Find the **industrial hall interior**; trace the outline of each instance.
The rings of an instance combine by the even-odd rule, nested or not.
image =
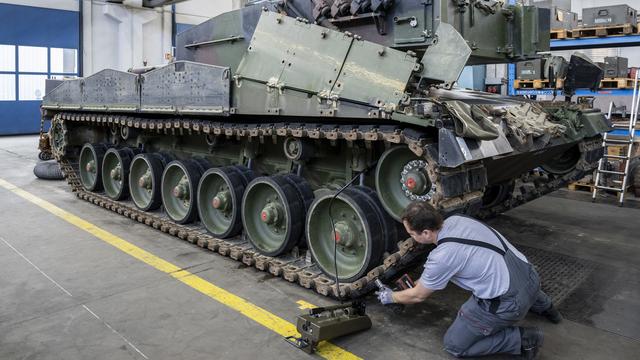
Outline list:
[[[640,132],[640,0],[0,0],[0,360],[394,359],[636,360],[640,358]]]

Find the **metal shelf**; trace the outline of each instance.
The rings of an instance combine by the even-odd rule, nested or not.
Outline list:
[[[587,89],[577,89],[575,95],[576,96],[632,96],[633,89],[601,89],[595,92],[593,92]],[[553,95],[553,90],[543,89],[539,90],[533,89],[529,89],[527,90],[514,90],[514,95]],[[559,90],[556,93],[557,96],[563,96],[563,92]]]
[[[630,134],[628,129],[617,129],[608,132],[610,136],[618,136],[625,137],[629,138]],[[638,130],[637,129],[634,138],[634,140],[636,140],[640,139],[640,135],[638,132]]]
[[[556,50],[583,49],[614,47],[621,47],[640,46],[640,34],[636,35],[624,35],[594,38],[564,39],[556,39],[550,41],[550,50]]]
[[[550,50],[572,50],[613,47],[623,47],[640,46],[640,34],[635,35],[626,35],[592,38],[568,39],[556,39],[550,41]],[[513,88],[513,82],[515,78],[515,64],[508,64],[508,95],[553,95],[553,90],[517,90]],[[581,90],[577,90],[575,95],[580,96],[632,96],[632,89],[603,89],[596,92],[592,92],[586,89]],[[559,96],[563,94],[559,90],[556,94]]]

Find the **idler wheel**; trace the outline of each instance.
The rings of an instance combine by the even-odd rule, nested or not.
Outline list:
[[[569,173],[575,169],[577,164],[581,157],[581,153],[579,148],[577,145],[572,147],[560,154],[542,164],[541,167],[544,170],[550,173],[558,175],[563,175]]]
[[[86,143],[81,150],[79,160],[79,173],[81,182],[84,188],[89,191],[101,191],[103,186],[101,176],[102,164],[107,147],[103,144],[94,144]]]
[[[136,155],[131,162],[129,177],[129,188],[132,200],[137,207],[144,211],[148,211],[158,209],[162,203],[161,192],[161,184],[162,176],[167,159],[160,154],[146,153]]]
[[[310,251],[317,264],[324,273],[332,277],[336,277],[336,265],[338,279],[345,282],[352,282],[363,276],[374,267],[380,264],[385,250],[385,239],[386,233],[384,223],[374,205],[375,201],[370,194],[359,189],[347,188],[333,200],[331,207],[331,218],[329,214],[329,206],[335,193],[328,192],[317,197],[311,205],[307,214],[306,223],[306,235]],[[333,228],[331,221],[333,217]]]
[[[243,166],[229,166],[225,167],[208,169],[203,175],[198,186],[198,210],[200,219],[207,230],[217,237],[224,238],[235,236],[240,233],[242,229],[241,210],[241,203],[243,194],[248,183],[253,177],[253,173],[247,168]]]
[[[276,256],[287,252],[300,243],[304,230],[304,222],[307,206],[311,202],[313,194],[307,182],[295,175],[288,174],[269,177],[259,177],[250,182],[247,187],[242,200],[242,221],[250,242],[260,253],[269,256]]]
[[[487,209],[500,204],[507,200],[511,195],[514,189],[515,184],[513,180],[491,185],[486,188],[483,195],[482,202],[482,207]]]
[[[51,145],[52,155],[57,158],[64,156],[66,151],[67,137],[68,131],[65,124],[60,120],[56,118],[52,121],[50,130],[49,131],[49,140]]]
[[[166,213],[171,219],[180,224],[189,223],[195,221],[198,215],[197,208],[196,193],[198,184],[204,171],[204,167],[200,162],[193,160],[174,160],[165,167],[162,177],[161,194]]]
[[[418,157],[405,146],[396,146],[385,151],[379,159],[375,174],[375,182],[377,191],[384,209],[395,219],[399,221],[403,211],[410,202],[415,201],[429,201],[435,192],[435,184],[433,184],[427,172],[427,161]]]
[[[119,149],[115,148],[111,148],[105,153],[102,165],[102,180],[105,192],[108,197],[115,200],[120,200],[126,198],[129,194],[129,184],[128,179],[131,162],[135,154],[134,150],[127,148],[123,148]]]

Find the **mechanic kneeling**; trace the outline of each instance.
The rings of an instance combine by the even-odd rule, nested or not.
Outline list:
[[[562,321],[560,313],[554,308],[549,298],[540,288],[539,275],[523,254],[518,251],[508,240],[491,227],[475,219],[462,215],[452,215],[445,220],[432,206],[425,202],[413,202],[405,210],[402,217],[405,228],[414,240],[423,244],[435,244],[436,248],[429,254],[424,271],[414,288],[395,292],[386,287],[378,292],[378,297],[383,304],[395,303],[410,304],[422,302],[435,291],[444,289],[449,281],[474,293],[460,308],[457,317],[444,336],[445,350],[457,357],[468,357],[504,353],[520,355],[526,359],[535,359],[543,341],[543,333],[539,328],[513,326],[530,311],[544,316],[554,323]]]

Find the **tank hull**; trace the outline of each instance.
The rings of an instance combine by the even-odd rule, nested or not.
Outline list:
[[[52,117],[55,128],[63,129],[64,147],[54,146],[53,152],[60,163],[73,190],[78,197],[167,233],[247,264],[328,296],[338,296],[335,278],[324,273],[306,254],[304,243],[300,243],[289,252],[276,256],[261,255],[243,235],[223,239],[210,234],[201,222],[181,224],[168,217],[166,210],[144,211],[138,208],[131,201],[113,200],[103,193],[87,190],[80,180],[80,149],[86,142],[101,143],[108,147],[139,149],[144,152],[170,154],[173,159],[203,159],[213,168],[244,164],[258,174],[296,173],[312,186],[317,198],[325,191],[342,187],[358,170],[353,166],[354,157],[345,154],[361,153],[364,173],[357,184],[376,190],[375,169],[366,170],[366,158],[377,158],[391,147],[426,148],[426,137],[408,137],[395,129],[377,125],[351,126],[347,131],[337,123],[315,132],[305,126],[280,124],[267,127],[256,123],[214,122],[201,117],[188,117],[160,119],[156,116],[137,116],[90,112],[65,111],[45,114]],[[484,196],[493,185],[486,179],[499,179],[492,169],[501,169],[490,161],[462,165],[456,169],[434,165],[431,179],[438,190],[432,201],[445,213],[461,212],[480,217],[488,217],[543,195],[581,177],[597,164],[600,137],[580,141],[572,145],[581,148],[581,163],[579,167],[561,176],[543,176],[531,172],[507,177],[517,184],[519,189],[502,195],[501,199],[488,199]],[[375,278],[388,279],[423,256],[428,250],[396,230],[395,238],[390,241],[384,261],[368,268],[360,277],[340,282],[341,296],[358,297],[373,289]],[[293,137],[308,140],[316,144],[316,152],[301,165],[282,155],[283,140]],[[255,152],[249,158],[245,157],[251,149]],[[505,160],[494,160],[497,165]]]
[[[85,78],[66,81],[44,96],[42,122],[51,121],[49,135],[41,135],[42,148],[57,158],[74,192],[80,198],[242,262],[330,296],[357,297],[372,289],[377,278],[387,280],[429,251],[408,237],[400,219],[405,206],[414,201],[428,202],[444,214],[461,213],[482,217],[491,216],[554,190],[594,169],[602,153],[602,132],[609,128],[601,112],[565,103],[538,104],[525,100],[449,89],[470,58],[510,58],[514,53],[490,53],[495,46],[470,46],[459,29],[447,23],[432,23],[421,43],[406,47],[395,44],[424,25],[416,15],[394,19],[393,46],[378,36],[358,36],[331,26],[314,25],[304,17],[290,18],[284,10],[268,11],[280,2],[267,2],[264,9],[254,6],[222,15],[183,35],[183,58],[168,65],[125,72],[108,69]],[[503,14],[490,7],[475,15],[503,22]],[[517,17],[520,7],[499,10]],[[481,22],[457,27],[487,26]],[[400,5],[395,11],[414,12]],[[495,28],[502,33],[511,25]]]

